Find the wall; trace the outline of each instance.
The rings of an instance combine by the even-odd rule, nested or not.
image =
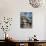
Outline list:
[[[45,18],[46,12],[45,14],[46,10],[45,8],[40,8],[42,7],[38,8],[35,8],[31,7],[28,0],[0,0],[0,17],[7,16],[5,17],[9,16],[7,17],[13,17],[13,20],[12,25],[10,31],[7,32],[11,35],[13,35],[10,37],[14,37],[14,40],[16,38],[18,40],[28,40],[30,36],[31,37],[35,34],[36,34],[38,39],[40,40],[44,40],[45,38],[44,34],[45,35],[44,33],[46,32],[44,32],[45,28],[44,29],[45,25]],[[28,12],[29,11],[33,13],[33,21],[32,19],[33,22],[32,27],[33,25],[32,29],[21,29],[20,26],[20,12],[22,12],[23,10],[24,12],[27,11]],[[0,39],[2,39],[2,37],[1,35]],[[0,34],[3,35],[1,34],[2,32],[2,30],[1,32]]]
[[[44,34],[44,39],[46,39],[46,14],[45,16],[45,22],[44,27],[45,25],[44,31],[45,29]]]

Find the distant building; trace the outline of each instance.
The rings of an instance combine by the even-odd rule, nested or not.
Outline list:
[[[21,16],[21,28],[31,28],[32,26],[32,22],[29,21],[26,16]]]

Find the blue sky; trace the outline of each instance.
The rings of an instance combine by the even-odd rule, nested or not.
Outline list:
[[[21,12],[21,15],[24,16],[32,16],[32,12]]]
[[[21,14],[21,16],[25,16],[29,19],[32,19],[32,12],[21,12],[20,16]]]

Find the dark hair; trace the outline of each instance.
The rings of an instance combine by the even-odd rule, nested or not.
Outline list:
[[[36,35],[33,36],[36,37]]]

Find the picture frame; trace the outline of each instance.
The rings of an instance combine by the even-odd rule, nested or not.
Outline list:
[[[20,12],[20,27],[23,28],[32,28],[32,12]]]

